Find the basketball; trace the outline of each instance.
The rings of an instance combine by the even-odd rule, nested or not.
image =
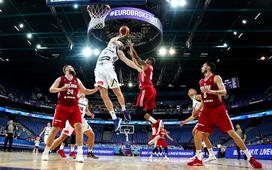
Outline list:
[[[121,27],[120,27],[119,31],[120,35],[122,35],[127,36],[130,32],[129,28],[127,26],[123,26]]]

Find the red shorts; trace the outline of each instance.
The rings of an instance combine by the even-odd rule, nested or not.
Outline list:
[[[57,127],[64,128],[65,126],[66,121],[68,120],[71,126],[74,127],[74,124],[77,123],[82,123],[82,119],[80,110],[78,105],[74,106],[66,106],[58,104],[56,107],[54,118],[52,123],[54,127]]]
[[[147,86],[142,86],[139,94],[138,97],[136,106],[139,107],[144,107],[145,110],[152,110],[156,108],[156,97],[157,93],[155,88],[151,85],[145,85]]]
[[[224,105],[220,105],[220,106],[213,108],[209,108],[204,106],[202,111],[201,112],[197,125],[197,129],[200,131],[204,132],[213,133],[213,127],[214,125],[218,127],[223,133],[227,133],[226,132],[233,129],[233,125],[230,119],[226,109]]]
[[[164,148],[168,147],[168,145],[166,141],[166,139],[158,139],[156,146],[156,147],[160,147]]]

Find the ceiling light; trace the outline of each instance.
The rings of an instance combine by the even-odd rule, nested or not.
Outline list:
[[[261,14],[262,13],[258,13],[255,17],[254,19],[257,20],[258,18]]]
[[[5,0],[0,0],[0,3],[3,3],[4,1]]]
[[[28,39],[27,41],[31,46],[32,44]]]
[[[187,2],[186,0],[167,0],[167,2],[169,2],[171,6],[175,8],[178,7],[182,7],[186,6]]]
[[[74,4],[73,7],[74,9],[78,9],[79,5],[78,4]]]
[[[40,43],[39,45],[38,43],[36,46],[37,49],[40,49],[41,47]]]
[[[166,48],[162,47],[159,49],[159,55],[164,56],[168,53],[167,52]]]
[[[82,51],[82,55],[85,57],[90,57],[92,54],[91,48],[89,47],[85,47]]]
[[[242,22],[244,24],[248,23],[247,22],[247,20],[243,19]]]
[[[128,85],[128,87],[133,87],[133,83],[131,82],[129,82]]]
[[[0,11],[1,14],[3,12],[1,8]]]
[[[175,49],[171,48],[169,50],[169,54],[172,55],[176,54],[175,53]]]
[[[242,38],[240,37],[244,34],[242,33],[238,36],[238,38]]]
[[[31,33],[27,33],[27,38],[30,39],[32,38],[32,34]]]
[[[232,33],[235,35],[239,34],[235,31]]]
[[[266,58],[267,57],[264,56],[260,57],[260,60],[265,60]]]
[[[19,25],[20,28],[23,28],[24,26],[23,22],[22,24],[21,22]]]

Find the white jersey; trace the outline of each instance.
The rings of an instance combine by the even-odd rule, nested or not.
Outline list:
[[[97,60],[96,67],[96,69],[102,69],[107,68],[111,67],[109,68],[114,68],[113,64],[119,59],[117,53],[117,46],[113,45],[109,46],[107,46],[100,54]]]
[[[78,106],[79,104],[80,111],[82,115],[82,119],[84,119],[86,112],[86,110],[88,106],[88,99],[86,98],[80,98],[78,101]]]
[[[34,142],[36,147],[37,146],[38,147],[40,143],[40,141],[38,140],[35,140]]]
[[[200,108],[201,104],[201,102],[197,100],[196,101],[196,96],[194,96],[193,101],[193,106],[192,104],[193,110],[196,110]]]
[[[52,127],[46,127],[44,135],[47,136],[49,135],[52,129]]]

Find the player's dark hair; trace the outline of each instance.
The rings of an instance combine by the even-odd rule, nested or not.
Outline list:
[[[210,67],[211,72],[214,72],[216,70],[216,66],[215,63],[211,62],[206,62],[205,64]]]
[[[151,57],[148,57],[148,61],[149,59],[152,63],[152,65],[155,65],[155,61],[156,62],[155,58]]]

